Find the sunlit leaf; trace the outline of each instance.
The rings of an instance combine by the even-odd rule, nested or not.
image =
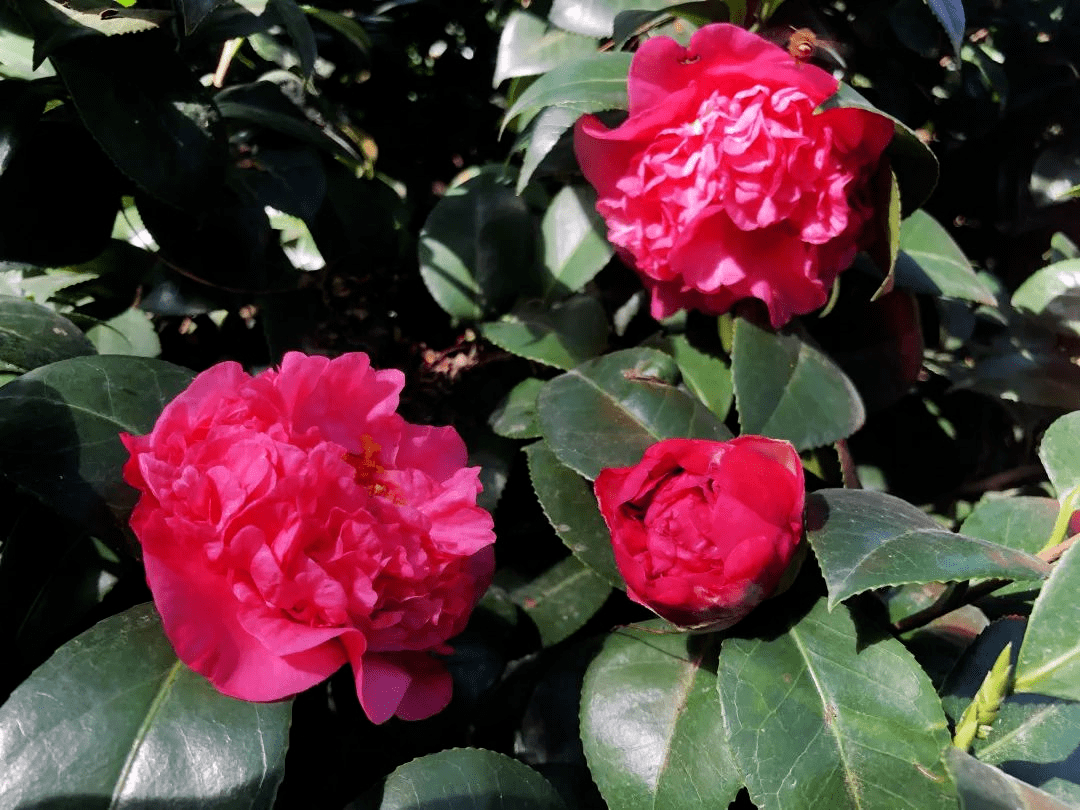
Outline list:
[[[646,449],[659,439],[675,437],[723,440],[731,438],[730,431],[705,406],[672,385],[677,376],[677,368],[672,357],[651,349],[633,349],[615,352],[587,362],[547,383],[538,396],[539,421],[543,435],[560,461],[592,480],[602,468],[628,466],[637,463]]]
[[[1080,601],[1075,597],[1080,590],[1080,545],[1074,545],[1061,556],[1035,601],[1017,665],[1015,688],[1017,692],[1031,692],[1071,700],[1080,700],[1080,635],[1076,632],[1080,623]]]
[[[897,810],[926,810],[955,807],[955,792],[940,758],[949,741],[946,720],[929,679],[900,642],[887,636],[868,642],[862,639],[846,607],[829,612],[822,599],[789,630],[771,639],[726,639],[721,651],[717,682],[734,761],[746,779],[750,797],[758,806],[774,808],[889,808]]]
[[[504,126],[516,117],[520,119],[518,125],[522,127],[530,121],[543,109],[552,106],[571,110],[579,114],[597,112],[610,109],[625,109],[627,105],[627,75],[632,55],[625,53],[601,53],[558,66],[539,78],[521,94],[504,116]]]
[[[1036,557],[1003,546],[951,532],[916,507],[894,496],[867,490],[825,489],[809,494],[807,501],[807,536],[820,564],[828,586],[830,608],[852,595],[875,588],[899,584],[965,580],[978,577],[995,577],[1037,581],[1049,573],[1049,567]]]
[[[944,29],[949,38],[955,55],[959,55],[965,30],[965,14],[963,6],[960,0],[924,0],[927,4]]]
[[[554,0],[549,13],[550,21],[561,28],[591,37],[604,37],[613,35],[615,18],[622,11],[653,11],[677,4],[671,0]]]
[[[606,346],[609,328],[603,306],[591,297],[579,295],[548,307],[532,300],[497,321],[483,324],[480,329],[485,338],[513,354],[566,370],[600,354]]]
[[[897,282],[903,286],[919,292],[946,297],[965,299],[992,306],[997,303],[993,293],[976,274],[969,261],[947,231],[928,214],[921,210],[911,214],[901,225],[898,257],[896,267]]]
[[[609,635],[587,673],[581,696],[581,734],[592,777],[610,807],[625,810],[680,810],[690,807],[722,808],[732,801],[743,782],[728,753],[713,671],[706,667],[708,637],[647,632],[660,623],[652,623],[640,629],[628,628]]]
[[[1023,282],[1013,295],[1011,302],[1014,308],[1029,314],[1056,331],[1075,337],[1080,337],[1080,260],[1073,259],[1055,263],[1036,271]]]
[[[743,432],[788,440],[800,450],[821,446],[852,435],[865,421],[865,410],[858,393],[849,379],[829,357],[796,336],[770,332],[740,318],[736,321],[732,360],[734,393]]]
[[[1073,412],[1059,418],[1053,422],[1043,435],[1038,454],[1060,499],[1080,484],[1080,412]]]
[[[550,153],[579,117],[579,113],[572,109],[561,107],[548,107],[538,114],[522,139],[526,142],[525,151],[519,176],[516,186],[517,193],[521,194],[536,170],[544,159]]]
[[[733,383],[730,367],[721,359],[705,353],[695,347],[682,335],[676,335],[671,339],[672,354],[679,367],[684,383],[715,415],[722,419],[726,417],[733,398]]]
[[[596,194],[591,186],[567,186],[556,194],[544,215],[541,226],[544,247],[543,264],[546,273],[543,279],[543,297],[549,301],[581,290],[607,263],[615,251],[606,238],[606,225],[595,209]]]
[[[1033,786],[1014,778],[958,749],[950,746],[947,753],[948,768],[958,788],[961,810],[1075,810],[1075,805],[1068,804]]]
[[[179,800],[220,808],[270,808],[283,773],[292,705],[290,701],[266,704],[246,702],[225,697],[177,659],[152,605],[144,604],[102,622],[62,647],[11,695],[0,711],[0,806],[52,806],[69,803],[85,808],[171,804]]]
[[[545,20],[525,11],[515,10],[506,18],[500,37],[492,86],[497,86],[506,79],[543,73],[571,60],[591,55],[597,48],[594,40],[568,31],[550,27]]]
[[[544,512],[557,534],[574,556],[602,577],[613,587],[626,588],[615,561],[609,532],[601,514],[592,487],[584,478],[560,462],[545,442],[537,442],[525,448],[531,483]]]
[[[134,307],[88,330],[87,336],[93,343],[100,354],[113,354],[146,357],[157,357],[161,351],[161,344],[153,325],[145,312]]]

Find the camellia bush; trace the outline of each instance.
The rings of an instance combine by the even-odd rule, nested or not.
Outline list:
[[[292,0],[12,0],[0,9],[0,642],[0,810],[80,808],[512,808],[516,810],[1080,808],[1080,226],[1080,6],[1063,2],[776,0],[399,0],[308,5]]]

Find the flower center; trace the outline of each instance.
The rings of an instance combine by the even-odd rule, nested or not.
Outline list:
[[[344,461],[354,468],[355,472],[354,479],[357,484],[363,487],[373,496],[386,497],[390,495],[390,487],[378,479],[386,470],[379,462],[379,453],[381,448],[370,436],[365,434],[361,439],[362,448],[360,453],[345,452],[342,457]]]

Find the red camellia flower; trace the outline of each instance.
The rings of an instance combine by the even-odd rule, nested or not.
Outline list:
[[[602,514],[610,531],[617,565],[626,582],[628,596],[679,627],[704,627],[719,630],[733,625],[774,592],[797,551],[802,537],[805,490],[800,458],[790,443],[757,436],[743,436],[726,442],[686,439],[664,439],[647,449],[641,461],[632,467],[601,470],[594,486]]]
[[[460,631],[494,573],[492,518],[476,504],[479,468],[465,468],[466,448],[454,429],[411,425],[395,412],[404,380],[399,370],[373,371],[365,354],[352,352],[332,360],[290,352],[279,369],[249,377],[236,362],[221,363],[202,373],[164,410],[150,435],[121,437],[131,456],[124,468],[124,479],[142,492],[130,522],[142,546],[147,578],[167,635],[182,660],[226,695],[253,701],[271,701],[293,695],[327,678],[345,662],[351,663],[361,704],[371,720],[420,719],[440,711],[450,700],[451,678],[435,654],[450,652],[445,642]]]
[[[575,149],[581,168],[598,193],[597,209],[607,222],[609,239],[627,263],[635,267],[651,294],[651,313],[658,319],[688,308],[721,315],[740,299],[754,297],[766,303],[774,327],[823,305],[838,273],[851,265],[857,250],[873,241],[875,210],[871,181],[894,130],[891,120],[863,109],[837,108],[815,114],[814,109],[837,90],[838,82],[818,67],[797,61],[787,51],[734,25],[712,23],[696,31],[687,49],[665,36],[645,41],[634,56],[628,78],[629,118],[610,131],[594,116],[584,116],[575,127]]]

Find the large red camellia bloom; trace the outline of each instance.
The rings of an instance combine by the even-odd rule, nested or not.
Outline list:
[[[636,466],[603,469],[593,484],[601,512],[610,531],[616,562],[626,584],[629,597],[680,627],[719,630],[735,624],[775,591],[795,558],[802,538],[805,489],[801,460],[791,443],[758,436],[743,436],[725,442],[687,439],[663,439],[650,447]]]
[[[610,131],[594,116],[584,116],[576,125],[574,143],[581,169],[598,192],[597,209],[608,225],[608,237],[623,258],[636,269],[651,294],[651,313],[659,319],[688,308],[721,315],[740,299],[754,297],[766,303],[774,327],[824,304],[835,278],[874,237],[875,202],[871,182],[894,129],[891,120],[863,109],[837,108],[815,114],[814,109],[837,90],[838,82],[818,67],[798,62],[781,48],[734,25],[712,23],[695,32],[687,49],[666,36],[646,40],[633,57],[628,79],[629,118]]]
[[[142,492],[130,522],[142,546],[147,578],[167,635],[181,659],[226,695],[257,702],[285,698],[324,680],[346,662],[351,663],[361,704],[372,721],[425,718],[444,708],[450,699],[451,678],[435,654],[450,652],[445,642],[460,631],[494,573],[491,515],[476,505],[479,469],[465,467],[467,449],[454,429],[411,425],[396,413],[404,376],[396,370],[374,371],[365,353],[351,353],[332,360],[290,352],[277,369],[251,377],[236,363],[221,363],[204,372],[165,408],[150,435],[121,437],[131,456],[124,468],[124,479]]]

